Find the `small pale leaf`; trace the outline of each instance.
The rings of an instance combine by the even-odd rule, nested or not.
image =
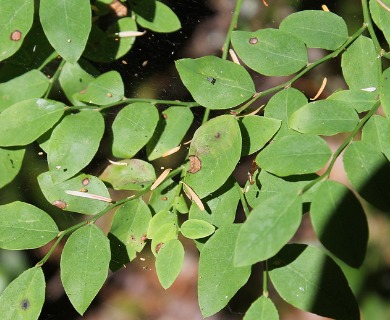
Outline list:
[[[277,310],[272,300],[267,297],[263,296],[262,296],[256,300],[250,307],[245,314],[243,320],[279,320],[279,315]]]
[[[215,227],[209,223],[203,220],[193,219],[189,219],[182,224],[180,228],[181,233],[187,238],[192,239],[197,239],[206,237],[210,235],[215,232]]]

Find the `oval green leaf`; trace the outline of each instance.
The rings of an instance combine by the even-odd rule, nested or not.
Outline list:
[[[292,74],[303,68],[308,63],[307,51],[304,42],[288,33],[277,29],[262,29],[255,32],[239,31],[233,31],[232,36],[232,44],[237,54],[247,66],[259,73],[269,76],[284,76]]]
[[[73,178],[57,184],[53,183],[50,172],[46,172],[38,175],[38,182],[41,190],[48,202],[57,207],[63,210],[68,211],[91,215],[97,214],[103,210],[108,206],[107,202],[100,200],[81,197],[68,194],[67,191],[75,191],[82,192],[86,194],[98,195],[106,198],[110,198],[109,193],[104,183],[96,177],[85,174],[80,174]]]
[[[151,161],[161,157],[166,152],[179,145],[190,127],[194,117],[190,109],[185,107],[170,107],[162,112],[163,119],[160,120],[156,128],[152,139],[150,139],[146,146],[149,161]]]
[[[248,281],[251,271],[250,266],[242,267],[237,267],[233,265],[234,249],[240,226],[235,224],[222,227],[215,232],[215,233],[206,243],[201,251],[199,260],[198,297],[200,309],[203,317],[211,316],[219,311],[228,304],[229,301],[244,284]]]
[[[249,115],[239,119],[239,123],[241,131],[242,139],[242,150],[241,154],[244,156],[252,154],[264,147],[271,139],[276,133],[279,129],[281,125],[281,121],[276,119],[269,118],[261,116]]]
[[[368,239],[368,226],[366,217],[363,208],[353,193],[345,186],[337,182],[328,180],[322,183],[314,195],[310,210],[311,221],[315,231],[319,239],[324,246],[337,257],[352,267],[357,268],[361,265],[365,257]]]
[[[246,220],[242,225],[235,246],[235,253],[234,262],[236,266],[249,266],[257,262],[267,260],[276,254],[293,236],[297,230],[300,224],[302,215],[302,206],[300,197],[293,193],[283,193],[274,196],[261,202],[258,206],[254,208]]]
[[[109,183],[114,189],[119,190],[133,190],[138,191],[143,190],[149,187],[156,179],[154,168],[151,164],[142,160],[136,159],[124,159],[119,163],[115,163],[108,165],[102,174],[101,173],[100,179],[104,181]]]
[[[263,150],[259,154],[256,158],[256,163],[262,168],[270,172],[279,176],[287,176],[292,175],[313,173],[321,169],[327,162],[331,155],[331,150],[325,141],[318,136],[306,134],[298,135],[286,136],[276,141],[268,146]]]
[[[371,16],[375,23],[383,33],[387,42],[390,44],[390,14],[388,10],[379,4],[379,1],[375,0],[370,0],[369,7]],[[390,1],[388,0],[381,0],[382,3],[389,8],[390,6]]]
[[[390,119],[386,118],[379,115],[373,115],[367,122],[364,126],[362,132],[362,141],[372,144],[377,146],[382,153],[386,156],[389,161],[390,159]]]
[[[26,35],[32,27],[34,15],[34,0],[16,0],[12,1],[0,0],[0,14],[1,18],[0,23],[0,48],[2,48],[0,52],[0,61],[1,61],[11,56],[18,51],[22,44]]]
[[[342,55],[341,65],[344,78],[350,89],[378,88],[379,84],[379,76],[378,76],[380,69],[378,55],[375,50],[375,47],[372,40],[361,35],[357,40],[354,41]]]
[[[359,308],[351,290],[345,277],[339,266],[331,259],[316,248],[300,244],[292,244],[285,247],[273,258],[269,262],[269,273],[272,283],[281,297],[287,302],[300,309],[326,317],[337,319],[346,319],[355,320],[360,319]]]
[[[184,237],[191,239],[197,239],[206,237],[210,235],[215,232],[215,227],[209,223],[203,220],[194,219],[190,219],[186,221],[181,225],[180,230]]]
[[[154,213],[157,213],[164,210],[169,210],[172,206],[174,204],[175,198],[178,192],[178,184],[171,179],[167,179],[155,189],[153,190],[148,202],[149,206],[153,209]]]
[[[39,17],[44,31],[50,43],[57,52],[66,60],[71,63],[77,62],[85,48],[91,28],[91,20],[92,22],[90,0],[78,0],[77,2],[65,0],[41,0],[39,8]]]
[[[50,138],[48,146],[48,164],[52,179],[54,183],[59,183],[73,176],[90,163],[97,151],[104,132],[104,120],[102,116],[99,112],[87,110],[89,111],[82,111],[76,114],[70,114],[63,119],[54,129]]]
[[[56,101],[41,99],[31,99],[22,101],[15,104],[0,113],[0,126],[2,129],[2,133],[0,136],[0,146],[13,146],[26,145],[31,143],[52,127],[53,127],[63,114],[65,106],[61,103]]]
[[[74,97],[78,100],[92,104],[103,105],[112,103],[116,102],[120,100],[124,97],[124,85],[120,74],[116,71],[110,71],[98,76],[88,84],[87,88],[74,95]]]
[[[185,183],[191,187],[200,198],[203,198],[219,188],[225,183],[234,170],[241,156],[241,135],[239,126],[236,119],[228,114],[214,118],[203,125],[195,132],[189,150],[190,159],[193,164],[190,168],[185,178]]]
[[[289,33],[303,41],[308,48],[321,48],[329,50],[335,50],[341,46],[348,38],[348,32],[346,23],[341,17],[333,13],[319,10],[306,10],[304,11],[294,13],[286,17],[280,24],[279,29],[287,33]]]
[[[277,310],[272,300],[267,297],[263,296],[262,296],[256,300],[250,307],[245,314],[243,320],[279,320],[279,315]]]
[[[65,245],[62,252],[60,264],[61,274],[61,280],[68,298],[78,313],[82,315],[86,310],[98,292],[101,288],[107,277],[110,258],[110,252],[109,241],[103,232],[95,224],[90,224],[77,230],[70,236]]]
[[[331,100],[340,101],[341,103],[349,105],[355,109],[359,113],[363,112],[368,111],[375,105],[377,93],[375,92],[370,92],[362,90],[342,90],[334,93],[326,99]]]
[[[34,320],[38,319],[45,299],[45,279],[41,267],[34,267],[25,271],[9,284],[0,296],[0,311],[3,319],[23,319]]]
[[[41,72],[34,69],[18,77],[12,79],[7,82],[0,84],[0,112],[1,112],[12,105],[18,102],[34,98],[41,98],[46,91],[48,87],[50,82],[48,78]]]
[[[43,246],[56,237],[59,231],[54,221],[47,213],[36,207],[27,203],[17,201],[4,205],[0,206],[0,248],[11,250],[20,250],[37,248]]]
[[[151,239],[155,238],[162,226],[166,224],[172,226],[173,229],[177,229],[178,225],[177,214],[167,210],[162,210],[164,211],[159,212],[155,215],[153,217],[150,221],[148,228],[147,236],[150,240]]]
[[[374,144],[370,141],[370,143],[359,141],[355,141],[350,144],[343,155],[343,163],[348,179],[356,191],[366,200],[378,208],[386,212],[386,211],[390,210],[390,165],[387,159],[381,152],[378,146]]]
[[[0,148],[0,188],[2,188],[13,180],[19,172],[22,165],[23,160],[25,152],[25,149],[4,148]]]
[[[184,248],[180,241],[176,239],[172,239],[162,245],[156,257],[155,265],[158,278],[163,288],[166,289],[170,287],[173,283],[181,271],[184,260]]]
[[[149,103],[144,103],[140,102],[128,105],[121,110],[117,115],[112,126],[113,136],[113,140],[112,151],[114,156],[121,158],[131,158],[151,139],[158,123],[159,117],[158,112],[155,106]]]
[[[383,73],[382,75],[381,84],[380,99],[382,104],[383,110],[387,117],[390,118],[390,68],[387,68]]]
[[[329,136],[344,132],[349,132],[353,131],[359,121],[358,115],[353,107],[338,101],[328,100],[320,100],[307,104],[292,114],[289,120],[289,126],[293,129],[299,132],[304,133],[323,135]]]
[[[228,61],[212,56],[207,56],[196,59],[183,59],[176,61],[176,67],[179,73],[181,79],[186,87],[189,91],[196,102],[209,109],[228,109],[237,106],[252,97],[255,92],[255,88],[252,80],[248,72],[241,66],[232,62]]]

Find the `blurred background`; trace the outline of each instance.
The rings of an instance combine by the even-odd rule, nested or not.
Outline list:
[[[145,35],[137,39],[131,51],[124,57],[110,64],[94,64],[99,71],[118,70],[123,77],[127,97],[191,100],[189,94],[181,83],[174,66],[174,60],[186,57],[196,58],[206,55],[220,55],[225,36],[231,19],[236,0],[172,0],[164,2],[178,15],[183,27],[180,31],[169,34],[159,34],[148,31]],[[197,302],[197,272],[198,252],[192,242],[182,239],[186,249],[185,261],[181,274],[171,288],[164,290],[159,283],[154,268],[154,258],[147,247],[133,262],[110,276],[83,318],[90,320],[202,320]],[[370,238],[366,260],[358,271],[340,263],[359,302],[363,320],[390,320],[390,229],[389,216],[364,203],[370,227]],[[360,0],[327,1],[307,0],[245,0],[237,28],[244,30],[257,30],[263,28],[277,28],[283,18],[296,11],[310,9],[320,10],[323,4],[346,20],[350,34],[356,31],[363,23]],[[80,220],[80,215],[64,212],[51,206],[43,197],[37,184],[36,177],[47,169],[46,159],[40,155],[38,146],[30,146],[26,155],[22,171],[14,181],[0,191],[0,204],[21,200],[34,204],[50,213],[62,229],[74,224]],[[60,283],[59,262],[62,246],[58,247],[44,267],[47,284],[47,297],[40,319],[81,319],[68,300]],[[337,89],[346,88],[341,74],[339,57],[305,75],[292,86],[306,93],[307,98],[315,96],[324,76],[328,78],[328,84],[320,98],[325,98]],[[42,248],[25,252],[0,250],[0,292],[21,272],[38,262],[50,248],[50,244]],[[224,319],[231,320],[241,319],[251,303],[262,294],[262,277],[261,266],[255,264],[250,280],[230,302],[226,308],[209,319],[216,320]],[[270,296],[277,306],[282,320],[319,320],[324,318],[300,311],[285,303],[271,288]],[[302,224],[293,241],[305,243],[317,243],[316,238],[312,230],[309,217],[305,215]],[[107,164],[108,147],[103,145],[97,159],[84,171],[98,176]],[[262,91],[285,81],[285,77],[268,78],[252,73],[257,91]],[[235,175],[241,184],[245,183],[250,159],[243,159]],[[332,173],[332,178],[348,185],[340,160]],[[310,49],[310,61],[316,60],[326,54],[324,50]],[[200,124],[203,114],[202,108],[195,109],[194,131]],[[343,136],[335,136],[328,139],[332,149],[336,149]],[[110,217],[98,222],[103,229],[107,229]],[[270,96],[256,102],[255,108],[267,102]],[[55,99],[64,99],[59,87]],[[115,116],[116,111],[110,111],[108,118]],[[386,51],[389,46],[384,44]],[[174,162],[179,160],[170,158]]]

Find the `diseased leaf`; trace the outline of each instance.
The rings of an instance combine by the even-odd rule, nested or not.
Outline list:
[[[215,227],[209,223],[203,220],[194,219],[190,219],[188,220],[187,220],[181,225],[180,230],[183,235],[187,238],[192,239],[197,239],[206,237],[210,235],[215,232]]]
[[[267,260],[276,254],[293,236],[297,230],[300,224],[302,215],[302,206],[300,197],[293,193],[282,193],[260,202],[252,211],[245,222],[242,224],[235,247],[234,265],[239,266],[249,266],[257,262]]]
[[[276,256],[269,261],[269,273],[272,283],[281,297],[287,302],[300,309],[326,317],[337,319],[354,320],[360,319],[359,308],[351,290],[345,277],[339,266],[331,259],[316,248],[300,244],[291,244],[282,249]]]
[[[235,63],[218,58],[214,56],[207,56],[196,59],[183,59],[176,61],[176,67],[179,73],[180,77],[184,84],[191,94],[195,101],[207,108],[212,109],[228,109],[236,106],[252,97],[255,92],[255,88],[252,80],[245,68]]]
[[[0,148],[0,189],[12,181],[17,175],[21,168],[25,152],[25,149],[5,148]]]
[[[48,146],[48,164],[53,183],[59,183],[73,176],[90,163],[99,148],[100,142],[104,132],[104,119],[100,113],[91,110],[83,111],[76,114],[69,114],[55,127],[50,138]]]
[[[281,30],[276,29],[266,28],[254,32],[240,31],[233,31],[231,40],[233,47],[237,54],[247,66],[259,73],[269,76],[284,76],[292,74],[298,71],[306,65],[308,61],[306,48],[304,42],[297,38]]]
[[[162,246],[158,252],[155,263],[157,275],[160,282],[163,288],[166,289],[170,287],[173,283],[181,271],[184,260],[184,250],[183,246],[179,240],[175,239],[171,240],[162,245]]]
[[[67,295],[74,308],[82,315],[86,310],[98,292],[101,288],[107,277],[110,258],[110,252],[109,241],[102,231],[95,224],[89,224],[77,230],[70,236],[65,245],[62,252],[60,265],[61,275],[61,280]]]
[[[8,285],[0,296],[0,311],[3,319],[23,319],[34,320],[38,319],[45,299],[45,279],[41,267],[34,267],[25,271]]]
[[[123,108],[117,115],[112,126],[113,136],[113,140],[112,151],[114,156],[121,158],[131,158],[150,140],[156,128],[159,117],[158,112],[155,106],[149,103],[137,102],[139,103],[133,103]]]
[[[55,50],[66,60],[71,63],[77,62],[85,48],[91,28],[91,8],[89,0],[80,0],[76,1],[62,0],[41,0],[39,8],[39,16],[44,31],[49,41]]]
[[[366,217],[363,209],[358,200],[350,190],[342,184],[329,180],[323,182],[313,196],[313,200],[310,209],[310,216],[315,231],[319,239],[324,246],[337,257],[352,267],[357,268],[361,265],[365,257],[368,239],[368,226]]]
[[[241,135],[239,126],[236,119],[229,115],[223,115],[212,119],[200,127],[195,133],[192,140],[189,151],[190,159],[190,168],[185,178],[184,182],[190,186],[200,198],[203,198],[221,187],[227,180],[235,168],[240,158],[241,152]]]
[[[243,320],[279,320],[279,315],[277,310],[272,300],[267,297],[263,296],[262,296],[256,300],[250,307],[245,314]]]
[[[302,174],[314,173],[323,167],[327,162],[331,155],[331,150],[325,141],[318,136],[306,134],[302,135],[285,136],[281,139],[276,141],[268,146],[263,150],[259,154],[256,158],[256,163],[262,168],[270,172],[279,176],[284,176]]]
[[[219,228],[211,238],[205,244],[200,254],[199,266],[198,291],[198,297],[200,309],[203,317],[207,317],[216,313],[226,306],[230,300],[236,293],[247,281],[251,272],[250,266],[240,267],[233,266],[234,246],[241,226],[235,224]]]
[[[65,105],[59,102],[45,99],[32,99],[19,102],[6,109],[0,113],[0,126],[2,129],[2,133],[0,136],[0,146],[17,146],[30,144],[47,131],[60,119],[64,112]]]
[[[0,248],[11,250],[21,250],[37,248],[43,246],[56,237],[59,231],[54,221],[47,213],[36,207],[30,204],[18,201],[0,206]]]
[[[309,48],[321,48],[329,50],[335,50],[341,46],[348,38],[348,32],[346,23],[341,17],[333,13],[319,10],[306,10],[304,11],[298,12],[288,15],[280,24],[279,28],[284,32],[289,33],[303,41]]]

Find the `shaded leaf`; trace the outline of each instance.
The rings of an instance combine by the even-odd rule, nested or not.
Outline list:
[[[293,236],[300,225],[302,213],[302,206],[300,197],[293,193],[283,193],[274,196],[261,202],[258,206],[254,208],[246,220],[242,225],[235,246],[235,251],[234,262],[236,266],[249,266],[257,262],[267,260],[276,254]]]
[[[209,223],[203,220],[194,219],[191,219],[187,220],[181,225],[180,230],[184,237],[191,239],[197,239],[206,237],[210,235],[215,232],[215,227]]]
[[[387,42],[390,44],[390,12],[389,12],[379,4],[377,0],[370,0],[369,7],[371,16],[375,23],[383,33]],[[388,0],[381,0],[381,1],[385,6],[390,7],[390,1]]]
[[[247,281],[251,272],[250,266],[242,267],[235,267],[233,264],[234,250],[234,246],[240,229],[240,225],[231,225],[219,228],[211,238],[205,244],[200,254],[199,266],[198,291],[198,297],[200,309],[203,317],[211,316],[219,311],[228,304],[229,301],[236,293]]]
[[[359,308],[346,279],[339,266],[331,259],[316,248],[300,244],[292,244],[285,247],[273,258],[269,262],[269,273],[272,283],[281,297],[287,302],[300,309],[323,316],[343,320],[355,320],[360,319]]]
[[[174,240],[170,240],[163,245],[158,252],[155,263],[157,275],[160,282],[163,288],[166,289],[170,287],[173,283],[181,271],[184,260],[184,248],[180,241],[176,239],[172,239]]]
[[[23,160],[25,152],[25,149],[0,148],[0,188],[2,188],[13,180],[19,172],[22,165]]]
[[[102,231],[95,224],[90,224],[75,231],[68,239],[63,249],[60,266],[61,272],[61,280],[67,295],[74,308],[82,315],[86,310],[98,292],[101,288],[107,277],[110,258],[110,252],[109,241]]]
[[[36,207],[30,204],[18,201],[0,206],[0,248],[11,250],[20,250],[37,248],[43,246],[56,237],[59,231],[54,221],[47,213]]]
[[[0,146],[14,146],[30,144],[47,131],[60,119],[63,114],[65,106],[61,103],[56,101],[41,99],[32,99],[19,102],[6,109],[0,113],[0,126],[2,129],[2,134],[0,137]]]
[[[288,33],[277,29],[266,28],[255,32],[239,31],[233,31],[231,40],[233,47],[237,54],[247,66],[259,73],[269,76],[281,76],[293,74],[298,71],[306,65],[308,61],[306,48],[304,42]]]
[[[252,97],[255,92],[255,88],[252,80],[245,68],[235,63],[212,56],[208,56],[196,59],[183,59],[176,61],[176,67],[179,73],[180,77],[184,84],[191,94],[195,101],[207,108],[212,109],[228,109],[236,106]]]
[[[45,299],[45,279],[41,267],[34,267],[25,271],[9,284],[0,296],[0,311],[3,319],[24,319],[33,320],[38,319]]]
[[[279,320],[279,315],[277,310],[272,300],[267,297],[263,296],[262,296],[256,300],[250,307],[245,314],[243,320]]]
[[[383,72],[382,76],[380,98],[382,104],[383,110],[387,117],[388,118],[390,118],[390,68],[388,68]]]
[[[150,198],[148,203],[151,207],[155,213],[165,210],[169,210],[174,203],[177,192],[178,184],[171,179],[167,179],[155,189],[153,191]]]
[[[323,167],[327,162],[331,155],[331,150],[325,141],[318,136],[306,134],[302,135],[286,136],[281,139],[276,141],[268,146],[263,150],[259,154],[256,158],[256,163],[262,168],[270,172],[279,176],[284,176],[302,174],[314,173]]]
[[[78,0],[77,2],[65,0],[41,0],[39,8],[39,16],[44,31],[50,43],[57,52],[66,60],[72,63],[77,62],[85,48],[91,28],[91,9],[89,0]]]

